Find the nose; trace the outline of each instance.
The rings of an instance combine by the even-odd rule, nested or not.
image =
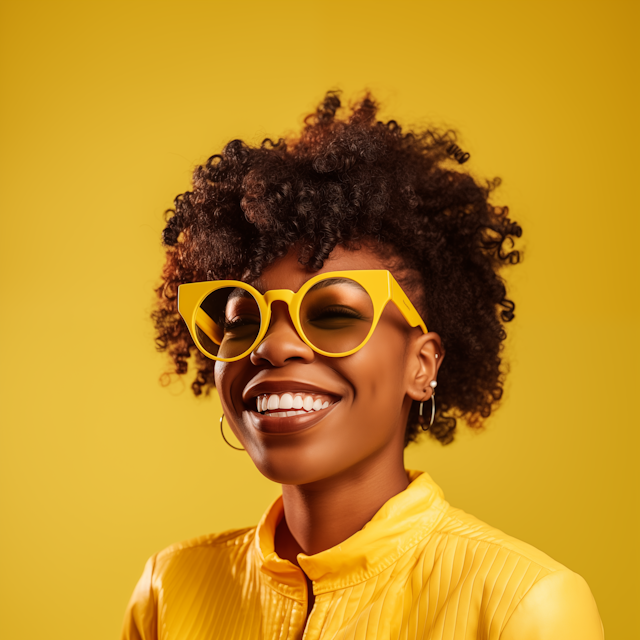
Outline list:
[[[252,364],[257,365],[268,363],[275,367],[281,367],[294,359],[308,364],[315,359],[315,353],[299,336],[292,321],[286,303],[279,301],[272,304],[270,324],[265,336],[258,346],[250,353],[250,360]]]

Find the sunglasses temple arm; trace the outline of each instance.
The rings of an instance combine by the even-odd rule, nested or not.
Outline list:
[[[215,343],[219,345],[220,341],[215,338],[214,324],[210,317],[199,307],[196,310],[196,306],[201,299],[202,285],[208,283],[189,283],[178,286],[178,298],[177,302],[178,310],[184,320],[192,333],[194,333],[197,326],[204,333]],[[192,324],[192,317],[194,313],[195,308],[195,317]]]
[[[393,277],[391,279],[391,299],[407,321],[411,327],[420,326],[425,333],[429,332],[422,318],[403,290]]]
[[[197,308],[196,315],[195,324],[202,332],[206,334],[209,339],[216,344],[219,345],[222,343],[215,337],[215,324],[211,318],[200,308]]]

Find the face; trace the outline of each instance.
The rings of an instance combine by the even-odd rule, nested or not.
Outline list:
[[[226,420],[259,470],[271,480],[284,484],[306,485],[365,471],[367,466],[402,463],[405,425],[412,400],[428,399],[428,381],[435,378],[437,364],[433,354],[442,352],[438,336],[409,326],[392,302],[387,305],[371,338],[360,350],[350,356],[335,358],[318,354],[302,341],[295,330],[285,303],[276,301],[272,307],[271,322],[266,336],[250,355],[236,362],[215,362],[215,383],[220,396]],[[295,292],[311,277],[328,271],[387,268],[370,247],[352,251],[337,246],[320,271],[310,273],[298,261],[298,254],[293,251],[266,269],[259,280],[249,282],[261,292],[272,289],[289,289]]]

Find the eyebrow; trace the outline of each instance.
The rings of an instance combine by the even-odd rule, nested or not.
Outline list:
[[[325,280],[323,280],[315,284],[310,290],[320,289],[338,284],[342,285],[343,284],[351,286],[361,291],[366,292],[366,291],[360,284],[349,278],[343,277],[332,277]],[[264,295],[265,291],[264,283],[261,278],[257,278],[251,285]],[[235,296],[231,294],[230,298]]]
[[[237,287],[231,292],[227,299],[227,301],[237,298],[254,298],[249,292],[244,289]]]
[[[319,289],[335,285],[336,284],[344,284],[349,285],[353,287],[362,291],[366,291],[360,284],[349,278],[341,277],[334,278],[330,278],[326,280],[323,280],[315,284],[311,289],[312,290]]]

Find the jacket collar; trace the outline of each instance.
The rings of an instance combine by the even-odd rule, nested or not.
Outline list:
[[[341,589],[359,583],[376,575],[392,564],[403,554],[434,530],[447,506],[442,491],[426,472],[407,470],[410,483],[407,489],[388,500],[364,527],[340,544],[314,555],[299,554],[297,558],[301,568],[314,583],[314,594]],[[273,587],[285,595],[300,598],[300,588],[304,592],[304,581],[298,568],[288,561],[278,557],[274,550],[274,539],[276,528],[283,516],[283,503],[281,495],[266,511],[257,528],[255,540],[256,559],[262,572],[268,576]]]

